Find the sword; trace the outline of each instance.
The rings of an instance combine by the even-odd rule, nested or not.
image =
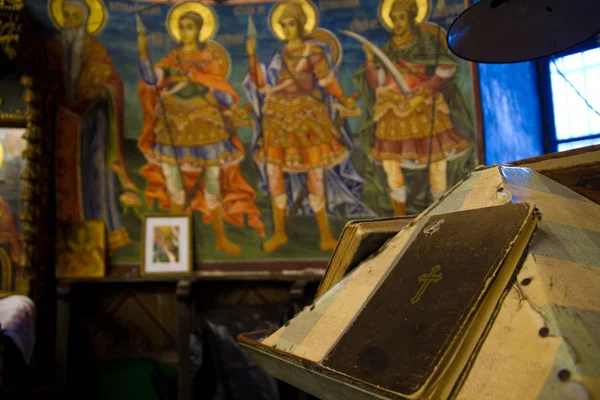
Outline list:
[[[367,39],[360,35],[350,31],[342,30],[339,32],[360,42],[368,48],[379,60],[391,76],[403,95],[406,96],[410,95],[411,90],[406,82],[392,61],[387,56],[387,55]]]

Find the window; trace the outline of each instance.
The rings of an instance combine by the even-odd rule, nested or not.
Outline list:
[[[545,80],[550,87],[551,107],[546,107],[546,112],[551,116],[548,121],[549,134],[548,147],[549,152],[569,150],[600,143],[600,110],[600,49],[598,39],[594,39],[566,53],[541,61],[546,64],[545,72],[550,76]]]

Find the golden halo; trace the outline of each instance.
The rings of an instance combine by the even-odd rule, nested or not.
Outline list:
[[[179,20],[182,15],[188,12],[191,12],[200,15],[203,20],[203,24],[199,34],[199,40],[202,42],[212,39],[217,33],[219,26],[217,15],[213,8],[202,3],[196,2],[185,2],[176,5],[171,8],[166,19],[166,25],[170,35],[179,43],[181,40],[181,35],[179,29]]]
[[[102,0],[78,0],[84,3],[89,7],[90,13],[86,28],[88,33],[93,35],[99,33],[105,27],[108,20],[108,13],[106,9],[106,6]],[[64,26],[64,22],[62,10],[62,7],[64,0],[48,0],[48,13],[54,25],[58,29],[62,29]]]
[[[310,38],[316,40],[327,43],[330,46],[333,62],[336,67],[339,67],[342,61],[343,55],[343,51],[341,43],[335,34],[328,30],[323,28],[318,27],[314,31],[310,36]]]
[[[393,30],[393,24],[390,17],[390,11],[393,5],[396,0],[383,0],[380,2],[379,13],[379,17],[382,24],[387,30]],[[415,20],[417,24],[423,22],[426,18],[428,14],[430,6],[429,0],[416,0],[417,7],[418,11]]]
[[[285,40],[285,36],[281,27],[279,24],[279,19],[286,5],[293,3],[300,4],[307,18],[304,28],[304,32],[306,36],[311,35],[319,23],[319,15],[316,6],[309,0],[284,0],[279,2],[271,9],[269,17],[269,26],[274,36],[281,40]]]
[[[213,51],[218,55],[219,59],[223,61],[224,65],[224,70],[225,72],[224,77],[228,80],[230,76],[232,71],[232,62],[230,54],[224,46],[217,42],[213,40],[209,40],[207,43],[207,48]]]

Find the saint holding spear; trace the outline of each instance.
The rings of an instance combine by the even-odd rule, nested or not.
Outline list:
[[[256,53],[257,45],[255,30],[250,28],[246,46],[249,62],[249,74],[244,83],[245,92],[259,118],[253,139],[253,151],[262,176],[261,186],[270,196],[273,213],[275,233],[263,246],[265,251],[273,252],[288,242],[287,230],[288,212],[297,208],[315,216],[320,237],[319,248],[325,251],[332,251],[338,241],[330,231],[328,214],[339,216],[344,213],[351,218],[374,216],[373,212],[360,201],[363,181],[349,159],[352,141],[339,117],[355,117],[360,115],[361,110],[355,107],[356,99],[343,93],[336,76],[337,63],[341,60],[342,49],[338,39],[330,32],[318,27],[318,15],[316,7],[309,0],[284,0],[273,6],[269,18],[270,30],[283,42],[266,65],[260,64]]]
[[[227,238],[224,227],[224,220],[238,226],[244,225],[244,213],[248,216],[248,225],[263,235],[263,225],[259,218],[260,212],[254,204],[255,192],[240,173],[239,164],[244,156],[244,148],[235,131],[236,126],[247,124],[248,112],[238,107],[239,95],[227,79],[231,65],[228,52],[211,38],[216,34],[218,23],[215,11],[204,3],[186,2],[175,5],[168,14],[166,24],[171,36],[180,44],[153,66],[149,56],[146,38],[140,18],[138,29],[139,65],[142,78],[138,87],[138,94],[141,101],[144,120],[138,144],[148,163],[140,171],[148,181],[144,194],[150,206],[157,200],[160,208],[177,213],[194,210],[202,212],[206,222],[211,222],[214,231],[216,250],[235,256],[240,255],[242,249]]]

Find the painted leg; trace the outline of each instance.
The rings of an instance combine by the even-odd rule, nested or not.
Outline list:
[[[337,244],[337,240],[331,233],[328,220],[327,210],[325,206],[325,196],[315,196],[310,193],[309,198],[310,204],[315,214],[320,235],[320,249],[324,251],[330,251],[334,250]]]
[[[327,213],[323,169],[312,169],[307,172],[308,179],[309,201],[311,207],[315,214],[320,235],[320,246],[321,250],[328,251],[333,250],[337,243],[337,239],[333,237],[330,230]]]
[[[283,171],[279,165],[269,163],[267,166],[267,172],[269,180],[269,190],[271,195],[272,205],[272,214],[274,229],[274,234],[270,239],[263,243],[263,249],[267,252],[273,252],[288,242],[288,237],[286,231],[286,219],[287,197],[285,193],[285,185]]]
[[[215,245],[216,249],[220,251],[228,254],[234,256],[238,256],[241,254],[242,250],[240,246],[230,241],[226,236],[224,228],[224,224],[221,203],[215,209],[210,210],[211,220],[212,225],[215,235]]]
[[[177,166],[165,163],[162,163],[161,166],[165,180],[170,202],[171,212],[175,214],[179,214],[184,212],[185,200],[185,192],[183,186],[182,177],[177,167]]]
[[[438,201],[443,195],[447,190],[447,161],[448,160],[444,159],[439,161],[431,163],[430,168],[430,174],[429,178],[430,180],[431,194],[434,202]]]
[[[211,216],[211,221],[215,237],[215,246],[217,250],[233,256],[239,256],[242,251],[241,247],[228,239],[225,232],[222,205],[220,198],[221,193],[220,188],[220,169],[217,167],[209,167],[204,171],[205,177],[205,185],[204,194],[207,206]]]
[[[402,216],[406,215],[406,188],[404,184],[404,179],[400,164],[400,162],[393,160],[385,160],[382,162],[390,190],[390,196],[395,216]]]
[[[180,192],[170,195],[170,200],[171,212],[174,214],[181,214],[185,212],[185,194],[182,190],[181,192]]]
[[[285,220],[286,214],[287,196],[283,194],[274,197],[272,201],[273,218],[274,226],[274,233],[272,237],[263,244],[263,249],[267,252],[273,252],[288,242],[288,237],[286,231]]]
[[[401,188],[394,189],[390,192],[390,196],[395,216],[402,216],[406,215],[406,186]]]

